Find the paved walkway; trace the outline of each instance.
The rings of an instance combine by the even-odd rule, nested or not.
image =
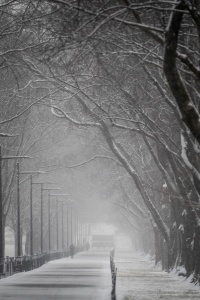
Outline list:
[[[48,300],[62,300],[60,299],[70,300],[74,299],[79,300],[110,300],[111,286],[111,277],[109,261],[109,252],[96,252],[90,251],[88,252],[83,252],[75,255],[74,259],[68,258],[58,260],[50,262],[38,269],[29,272],[19,273],[8,278],[0,280],[0,300]]]
[[[115,257],[115,264],[118,269],[117,276],[116,288],[117,300],[184,300],[200,300],[200,286],[195,286],[184,279],[176,275],[169,274],[154,266],[154,263],[149,261],[148,259],[137,254],[127,251],[117,250]]]
[[[109,252],[90,251],[77,254],[74,259],[68,258],[50,262],[38,269],[29,272],[19,273],[11,277],[0,280],[0,300],[72,300],[111,300],[111,278],[109,262]],[[115,261],[117,269],[118,267],[116,288],[117,300],[183,300],[200,300],[200,287],[195,286],[182,279],[176,275],[172,275],[162,271],[158,268],[155,268],[153,263],[146,258],[128,251],[116,250]]]

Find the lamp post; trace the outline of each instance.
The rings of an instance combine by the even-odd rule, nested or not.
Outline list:
[[[48,172],[42,171],[26,171],[20,172],[19,167],[19,162],[17,162],[17,229],[18,227],[17,233],[18,231],[17,238],[17,255],[20,256],[21,254],[21,230],[20,225],[21,221],[20,214],[20,195],[19,184],[20,186],[19,178],[21,174],[29,174],[30,176],[30,255],[33,255],[33,217],[32,210],[33,212],[32,199],[32,175],[30,174],[45,174]]]
[[[78,246],[79,236],[79,230],[78,225],[79,227],[78,220],[78,211],[77,207],[74,207],[72,212],[72,205],[71,207],[71,213],[73,217],[72,228],[73,228],[71,232],[71,233],[73,237],[72,236],[73,243],[77,246]],[[75,234],[72,234],[73,233]]]
[[[2,160],[15,159],[19,159],[21,158],[26,159],[26,158],[30,159],[33,157],[25,156],[10,156],[2,157],[2,148],[0,145],[0,259],[3,258],[4,258],[4,244],[3,223],[3,203],[2,186]],[[10,135],[4,135],[4,137],[10,137]]]
[[[71,202],[71,200],[67,200],[66,206],[67,206],[66,222],[67,224],[67,248],[68,250],[69,244],[69,214],[70,216],[69,206],[68,202]],[[66,203],[62,203],[62,249],[64,249],[64,204]]]
[[[87,229],[88,231],[88,224],[86,222],[86,215],[89,213],[85,211],[80,211],[78,215],[79,215],[79,231],[80,241],[81,245],[84,245],[85,242],[88,241],[89,237],[88,236]]]
[[[50,195],[49,191],[60,190],[60,188],[43,188],[42,186],[41,195],[43,195],[43,191],[48,191],[48,233],[49,239],[48,237],[49,245],[49,252],[51,249],[51,234],[50,217]],[[43,196],[41,196],[41,252],[43,252]]]
[[[78,210],[76,210],[76,244],[78,247],[79,237],[79,228],[78,225],[79,227],[78,216]]]
[[[48,192],[48,226],[49,240],[49,251],[51,251],[51,226],[50,221],[51,223],[50,216],[50,195]]]
[[[81,246],[82,244],[82,238],[81,223],[81,216],[79,211],[77,214],[77,240],[79,245]]]
[[[56,199],[56,239],[57,251],[59,247],[59,237],[58,222],[58,199]],[[51,197],[52,196],[57,196],[55,197],[62,196],[69,196],[69,194],[52,194],[48,195]],[[62,235],[63,233],[63,229],[64,231],[63,226],[63,210],[62,213]],[[62,248],[64,243],[63,240],[63,235],[62,237]]]
[[[70,200],[69,198],[68,202],[70,202],[70,206],[67,202],[67,247],[68,249],[70,242],[72,245],[73,241],[73,221],[72,216],[73,218],[72,207],[72,202],[75,200]]]
[[[74,208],[74,241],[75,247],[77,244],[77,217],[76,208]]]
[[[70,209],[71,213],[71,244],[73,244],[73,212],[72,203],[71,205],[71,211]]]
[[[73,233],[75,232],[76,220],[75,211],[73,209],[73,202],[76,202],[73,200],[69,199],[70,203],[71,201],[70,206],[68,210],[68,221],[70,218],[70,237],[71,243],[72,245],[75,241]],[[74,231],[73,228],[73,226],[74,227]],[[73,225],[74,222],[74,226]]]
[[[67,203],[67,249],[69,246],[69,206]]]
[[[31,182],[31,200],[32,198],[32,186],[35,185],[40,185],[41,193],[40,205],[41,207],[40,213],[41,219],[41,230],[40,234],[41,233],[40,237],[41,237],[40,243],[41,249],[41,254],[43,251],[43,191],[45,190],[43,186],[45,185],[43,184],[55,184],[52,182],[32,182],[32,179]]]
[[[62,202],[62,249],[64,252],[64,206]]]

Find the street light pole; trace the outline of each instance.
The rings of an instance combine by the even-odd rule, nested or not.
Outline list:
[[[24,159],[28,158],[30,159],[33,157],[25,156],[12,156],[2,157],[2,148],[0,145],[0,259],[3,258],[4,258],[4,242],[3,223],[3,204],[2,185],[2,160],[14,159],[18,159],[22,158]],[[17,162],[17,183],[19,179],[18,177],[19,163],[20,162]],[[19,202],[19,197],[18,199],[19,194],[18,187],[17,190],[17,205]],[[21,219],[20,218],[20,212],[17,208],[17,218]],[[0,136],[7,137],[11,137],[11,135],[4,134]],[[17,231],[19,234],[20,236],[20,229],[17,223]],[[21,244],[19,243],[18,242],[17,248],[20,249],[19,245]],[[17,251],[19,255],[20,255],[20,251]]]
[[[79,246],[79,214],[77,210],[77,246]]]
[[[33,253],[33,213],[32,198],[32,175],[30,175],[30,254],[32,257]]]
[[[20,193],[19,186],[20,184],[19,179],[19,175],[22,174],[45,174],[48,172],[42,171],[26,171],[20,172],[19,169],[19,162],[17,162],[17,207],[18,223],[18,227],[17,225],[18,231],[18,240],[17,255],[20,256],[21,254],[21,237],[20,222],[21,224],[20,215]],[[33,220],[32,211],[32,175],[30,175],[30,254],[33,255],[33,233],[32,231],[33,227],[33,223],[32,218]]]
[[[67,203],[67,250],[69,247],[69,206]]]
[[[41,184],[40,182],[41,186],[41,254],[43,251],[43,193],[44,191],[48,191],[48,232],[49,250],[50,252],[51,246],[51,233],[50,216],[50,195],[49,191],[54,190],[60,190],[60,188],[45,188],[43,187],[43,183]],[[46,183],[50,184],[54,184],[51,182],[46,182]],[[34,183],[37,184],[39,183]]]
[[[64,241],[65,243],[64,236],[65,236],[64,233],[64,203],[62,203],[62,249],[64,250],[65,245]],[[68,212],[69,207],[68,203],[66,203],[67,211],[66,217],[67,231],[67,237],[66,246],[67,250],[69,246],[69,221],[68,223],[69,219]],[[68,202],[70,201],[69,199]]]
[[[78,228],[77,223],[77,208],[75,208],[74,211],[74,233],[75,245],[77,246],[78,237],[77,234],[78,230],[77,232]]]
[[[56,199],[56,237],[57,251],[59,247],[59,233],[58,226],[59,228],[58,219],[58,199]],[[62,208],[62,248],[63,246],[63,229],[64,231],[63,227],[64,229],[63,222],[64,222],[63,219],[63,205]],[[50,194],[49,197],[54,196],[58,197],[59,196],[69,196],[69,194]],[[68,199],[67,201],[69,201]]]
[[[41,204],[40,202],[41,206],[41,253],[43,253],[43,182],[41,185]]]
[[[41,208],[40,211],[41,223],[40,234],[40,238],[41,254],[43,251],[43,192],[44,190],[48,190],[49,189],[44,189],[44,184],[53,184],[53,182],[32,182],[31,180],[31,198],[32,196],[32,185],[40,185],[41,187],[41,191],[40,208]],[[56,191],[58,189],[57,187]],[[55,190],[54,188],[53,190]]]
[[[4,218],[3,211],[3,202],[2,185],[2,160],[5,159],[10,159],[11,157],[6,157],[8,158],[2,157],[2,148],[0,145],[0,261],[3,257],[4,259],[4,246],[5,242],[3,228],[3,216]],[[0,133],[0,136],[6,138],[4,137],[11,138],[9,137],[14,137],[17,135],[12,135],[4,133]],[[12,157],[13,159],[20,158],[18,157]],[[1,270],[0,269],[1,273],[3,273],[3,270]]]
[[[17,171],[17,256],[20,256],[21,252],[21,233],[20,226],[21,222],[20,215],[20,199],[19,182],[19,163],[18,161],[16,165]]]
[[[57,251],[59,247],[58,231],[58,200],[56,200],[56,223],[57,231],[56,229],[57,233]]]
[[[33,182],[32,179],[32,174],[30,177],[30,252],[32,256],[33,254],[33,233],[32,212],[32,208],[33,190],[33,185],[37,185],[39,184],[41,187],[41,203],[40,201],[41,207],[41,241],[40,239],[41,245],[41,254],[43,251],[43,218],[43,183],[37,183]]]
[[[71,244],[73,244],[73,212],[72,203],[71,206]]]
[[[62,249],[64,252],[64,206],[62,202]]]
[[[78,247],[78,239],[79,241],[78,232],[78,208],[76,211],[76,244]]]
[[[50,216],[50,195],[48,192],[48,225],[49,229],[48,227],[49,231],[48,229],[49,235],[49,251],[51,251],[51,231]]]

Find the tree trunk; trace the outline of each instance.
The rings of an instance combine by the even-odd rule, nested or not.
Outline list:
[[[169,85],[173,95],[179,107],[183,120],[198,142],[200,143],[200,116],[193,104],[189,94],[183,81],[178,71],[177,66],[177,48],[179,33],[181,26],[183,15],[185,13],[178,11],[174,11],[172,14],[167,34],[166,35],[165,47],[164,60],[164,71]],[[177,10],[185,10],[186,7],[184,1],[180,1],[180,2],[176,7]]]

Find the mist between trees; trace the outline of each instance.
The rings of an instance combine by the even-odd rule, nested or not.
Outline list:
[[[49,178],[65,178],[65,184],[85,208],[100,206],[98,218],[93,209],[92,222],[102,217],[126,231],[133,239],[136,249],[154,255],[156,264],[161,261],[164,269],[169,270],[180,265],[185,267],[185,276],[193,275],[193,282],[199,282],[200,270],[200,179],[199,154],[200,130],[199,107],[200,79],[199,56],[200,20],[199,13],[200,5],[198,0],[165,1],[126,0],[116,1],[63,0],[47,1],[0,1],[0,46],[1,98],[0,105],[1,143],[4,155],[26,155],[35,156],[34,160],[20,162],[22,169],[35,169],[42,168],[52,172]],[[3,167],[4,223],[15,229],[16,217],[16,189],[15,185],[16,161],[5,161]],[[28,206],[27,190],[24,186],[23,201],[23,232],[28,235],[28,226],[26,222]],[[85,188],[90,181],[92,188]],[[12,136],[4,138],[5,133]]]

